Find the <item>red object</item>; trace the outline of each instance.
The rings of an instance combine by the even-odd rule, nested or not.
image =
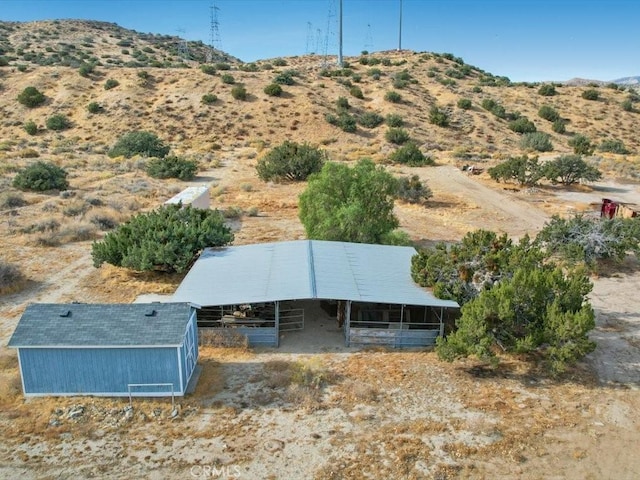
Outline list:
[[[609,199],[603,199],[601,207],[601,217],[607,218],[611,219],[615,217],[619,204]]]

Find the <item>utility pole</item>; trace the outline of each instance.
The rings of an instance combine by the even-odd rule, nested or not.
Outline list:
[[[341,0],[339,2],[339,43],[338,64],[341,69],[343,65],[343,11],[342,9],[343,5],[343,1]]]
[[[399,0],[400,4],[399,21],[399,32],[398,47],[398,51],[402,51],[402,0]]]

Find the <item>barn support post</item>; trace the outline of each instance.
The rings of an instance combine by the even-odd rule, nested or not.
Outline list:
[[[275,305],[275,346],[279,348],[279,320],[280,316],[279,314],[280,306],[280,302],[276,300]]]
[[[400,327],[400,329],[401,331],[403,327],[404,315],[404,309],[405,305],[403,303],[401,306]]]
[[[349,347],[350,345],[350,325],[351,307],[351,303],[352,303],[349,299],[346,303],[345,310],[345,320],[343,325],[345,336],[345,346]]]
[[[439,323],[440,323],[439,327],[439,334],[441,337],[444,336],[444,321],[443,323],[444,308],[442,307],[440,308]]]

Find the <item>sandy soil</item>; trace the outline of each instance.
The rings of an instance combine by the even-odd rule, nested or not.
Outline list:
[[[470,361],[444,365],[433,353],[346,349],[334,323],[312,308],[304,332],[284,334],[281,348],[256,351],[202,349],[201,356],[202,375],[195,394],[180,400],[175,410],[169,401],[135,400],[131,410],[126,401],[88,398],[21,400],[15,357],[3,349],[0,365],[2,392],[0,478],[244,478],[248,479],[517,478],[634,479],[640,477],[640,459],[630,451],[640,440],[637,412],[640,407],[640,305],[636,293],[640,280],[637,265],[629,264],[618,274],[595,278],[592,299],[599,323],[593,335],[599,347],[570,377],[559,383],[540,377],[516,360],[507,360],[497,375]],[[435,192],[431,208],[401,205],[396,208],[403,227],[415,238],[426,242],[457,239],[467,231],[477,228],[501,230],[515,236],[538,231],[554,211],[555,192],[521,192],[488,188],[486,179],[468,176],[451,165],[415,170]],[[88,241],[58,250],[58,257],[25,291],[0,298],[1,334],[6,342],[26,302],[80,299],[120,299],[131,301],[146,282],[109,269],[96,271],[91,266]],[[237,221],[237,243],[302,237],[295,205],[300,186],[278,185],[252,189],[238,187],[244,182],[257,185],[249,162],[229,164],[210,173],[226,191],[213,199],[213,206],[260,206],[260,215]],[[563,199],[563,208],[598,201],[603,191],[595,188],[578,199]],[[169,293],[179,278],[155,287],[153,293]],[[639,204],[636,186],[617,185],[628,193]],[[124,294],[118,282],[136,286]]]

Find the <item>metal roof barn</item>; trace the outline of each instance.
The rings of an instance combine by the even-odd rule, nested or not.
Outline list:
[[[386,342],[398,346],[419,346],[433,343],[435,337],[443,332],[443,310],[459,308],[456,302],[439,299],[413,282],[410,272],[411,258],[417,253],[413,247],[406,247],[309,240],[291,241],[205,249],[173,295],[172,300],[178,302],[190,302],[203,308],[198,314],[201,327],[234,328],[234,332],[245,335],[251,345],[278,345],[280,332],[290,329],[304,330],[304,314],[299,313],[292,301],[310,300],[333,301],[339,327],[344,329],[346,344]],[[256,306],[248,319],[238,306],[252,304]],[[383,334],[381,328],[398,331]]]
[[[17,349],[24,394],[28,396],[50,395],[154,396],[184,395],[195,368],[198,357],[196,315],[195,307],[186,303],[118,304],[32,304],[26,308],[7,346]]]

